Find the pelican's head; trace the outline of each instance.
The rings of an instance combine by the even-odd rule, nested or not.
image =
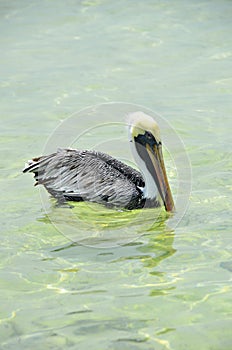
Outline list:
[[[145,182],[144,194],[145,198],[154,199],[160,198],[165,207],[166,211],[172,211],[174,208],[174,204],[167,176],[162,153],[162,146],[159,127],[157,123],[149,116],[142,112],[136,112],[130,114],[127,119],[129,126],[129,138],[132,145],[132,150],[134,157],[144,176]]]

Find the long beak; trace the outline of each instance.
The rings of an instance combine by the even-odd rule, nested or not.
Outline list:
[[[154,145],[152,148],[147,142],[146,144],[146,148],[150,158],[154,167],[154,174],[152,174],[156,183],[158,189],[166,210],[166,211],[171,212],[169,211],[174,211],[174,203],[167,176],[162,152],[162,146],[160,145]]]

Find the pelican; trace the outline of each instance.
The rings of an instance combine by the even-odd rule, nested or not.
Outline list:
[[[48,192],[60,202],[73,201],[91,201],[111,207],[131,210],[146,207],[157,207],[164,205],[165,209],[169,212],[174,210],[174,203],[167,176],[162,153],[162,146],[159,127],[157,123],[149,116],[142,112],[133,112],[128,117],[128,121],[129,140],[134,158],[141,172],[140,172],[107,154],[98,151],[92,150],[59,149],[54,153],[29,160],[23,171],[24,173],[29,172],[33,172],[36,181],[35,185],[44,185]]]

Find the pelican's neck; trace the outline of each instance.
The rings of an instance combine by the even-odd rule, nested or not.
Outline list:
[[[145,182],[145,186],[143,190],[143,192],[144,198],[159,201],[160,197],[159,192],[157,186],[153,177],[149,171],[146,162],[139,155],[136,149],[135,143],[132,141],[130,141],[131,149],[134,159],[136,162],[143,177]]]

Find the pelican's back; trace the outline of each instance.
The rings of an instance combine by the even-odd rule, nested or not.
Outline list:
[[[57,152],[50,155],[32,159],[26,166],[23,172],[33,172],[35,175],[36,185],[40,184],[44,185],[48,192],[60,201],[70,200],[77,201],[85,200],[100,203],[112,207],[119,207],[129,209],[138,208],[144,206],[141,188],[144,188],[144,181],[140,173],[134,169],[118,160],[104,153],[95,151],[82,151],[71,149],[59,149]]]

